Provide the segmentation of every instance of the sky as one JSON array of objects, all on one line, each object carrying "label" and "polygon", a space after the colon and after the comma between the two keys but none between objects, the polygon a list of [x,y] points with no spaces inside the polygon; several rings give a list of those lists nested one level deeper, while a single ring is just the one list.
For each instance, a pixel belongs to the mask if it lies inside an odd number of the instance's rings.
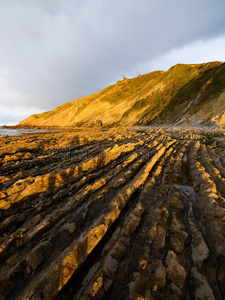
[{"label": "sky", "polygon": [[0,0],[0,124],[13,125],[33,114],[53,109],[62,104],[96,92],[122,79],[124,75],[129,78],[157,70],[167,70],[172,66],[178,63],[202,63],[212,61],[225,61],[225,0],[71,0]]}]

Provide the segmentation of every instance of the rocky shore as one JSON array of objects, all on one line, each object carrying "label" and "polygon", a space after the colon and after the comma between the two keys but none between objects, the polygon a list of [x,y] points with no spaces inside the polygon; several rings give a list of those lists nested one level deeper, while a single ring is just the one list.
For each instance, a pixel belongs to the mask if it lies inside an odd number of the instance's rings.
[{"label": "rocky shore", "polygon": [[223,131],[213,132],[177,130],[133,128],[129,130],[122,128],[106,130],[96,128],[91,130],[83,129],[70,131],[34,133],[13,137],[4,137],[0,139],[0,299],[47,299],[83,299],[133,299],[224,299],[225,295],[225,137]]}]

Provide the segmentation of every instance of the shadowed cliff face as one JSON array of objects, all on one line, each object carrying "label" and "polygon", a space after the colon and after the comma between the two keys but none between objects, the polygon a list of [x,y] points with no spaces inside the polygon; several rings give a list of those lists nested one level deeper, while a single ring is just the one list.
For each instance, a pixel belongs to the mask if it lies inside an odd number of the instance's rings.
[{"label": "shadowed cliff face", "polygon": [[97,125],[102,126],[122,125],[129,126],[133,125],[164,124],[213,124],[219,126],[225,125],[225,63],[213,62],[204,64],[190,65],[179,64],[171,68],[167,72],[159,71],[150,73],[131,79],[125,79],[117,82],[117,84],[110,86],[97,93],[62,105],[51,111],[40,114],[34,115],[20,122],[20,126],[90,126]]},{"label": "shadowed cliff face", "polygon": [[120,128],[107,131],[89,130],[28,134],[18,137],[3,137],[0,141],[0,296],[4,299],[169,299],[225,299],[225,229],[224,225],[225,211],[225,138],[223,132],[213,132],[167,129],[130,129]]}]

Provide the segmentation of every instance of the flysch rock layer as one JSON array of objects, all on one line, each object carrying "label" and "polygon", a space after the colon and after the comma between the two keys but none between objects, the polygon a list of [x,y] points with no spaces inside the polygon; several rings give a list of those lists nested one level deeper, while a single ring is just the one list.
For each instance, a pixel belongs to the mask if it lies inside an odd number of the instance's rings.
[{"label": "flysch rock layer", "polygon": [[18,137],[4,137],[0,139],[0,299],[47,299],[72,299],[76,300],[101,299],[224,299],[225,295],[225,140],[223,132],[207,132],[194,130],[153,128],[141,128],[96,130],[67,131],[24,134]]}]

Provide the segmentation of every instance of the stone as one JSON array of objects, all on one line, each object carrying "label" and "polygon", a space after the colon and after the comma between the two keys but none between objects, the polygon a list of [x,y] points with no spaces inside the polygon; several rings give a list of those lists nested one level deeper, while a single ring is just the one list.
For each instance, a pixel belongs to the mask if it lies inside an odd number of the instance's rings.
[{"label": "stone", "polygon": [[[189,136],[189,130],[176,128],[180,140],[175,139],[173,135],[174,128],[164,128],[157,134],[155,129],[131,128],[124,130],[119,134],[116,127],[109,132],[106,128],[76,129],[25,135],[0,140],[0,217],[0,295],[5,300],[15,296],[18,300],[53,299],[115,299],[125,298],[150,300],[155,299],[175,299],[188,298],[189,294],[184,283],[193,289],[191,295],[197,299],[213,299],[217,297],[216,284],[219,286],[221,297],[225,297],[223,286],[225,275],[223,264],[223,255],[225,251],[224,223],[225,217],[224,205],[225,153],[224,148],[212,149],[203,144],[198,129]],[[177,182],[186,184],[193,188],[189,193],[195,192],[196,200],[182,196],[179,186],[174,186]],[[217,262],[211,269],[210,264],[216,257]],[[191,270],[186,277],[186,267]],[[191,140],[184,140],[185,136]]]},{"label": "stone", "polygon": [[165,287],[166,283],[166,272],[165,268],[160,260],[158,260],[154,262],[155,274],[154,272],[155,283],[159,286],[157,287],[161,288]]},{"label": "stone", "polygon": [[191,195],[188,191],[184,191],[184,194],[188,197],[192,196]]},{"label": "stone", "polygon": [[215,300],[215,298],[212,290],[209,284],[206,279],[197,269],[198,268],[193,267],[191,270],[191,274],[192,280],[194,287],[193,293],[196,299],[206,299]]},{"label": "stone", "polygon": [[170,286],[173,293],[180,297],[182,296],[182,292],[180,288],[175,284],[172,282]]},{"label": "stone", "polygon": [[167,273],[167,277],[175,284],[181,289],[182,289],[185,281],[186,276],[186,272],[184,268],[178,262],[176,254],[173,251],[169,250],[166,259]]}]

